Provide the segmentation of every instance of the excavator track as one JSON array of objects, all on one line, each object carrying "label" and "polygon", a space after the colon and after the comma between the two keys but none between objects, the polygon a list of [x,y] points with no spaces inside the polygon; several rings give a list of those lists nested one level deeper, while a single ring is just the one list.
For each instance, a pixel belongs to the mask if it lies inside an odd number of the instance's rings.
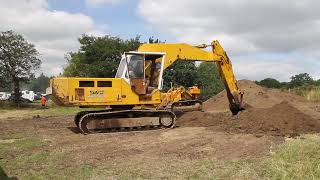
[{"label": "excavator track", "polygon": [[82,111],[77,113],[74,119],[75,124],[80,130],[83,134],[87,134],[107,132],[122,132],[140,130],[138,131],[144,130],[164,128],[169,128],[174,127],[176,117],[175,113],[180,113],[197,110],[202,110],[202,102],[199,100],[185,100],[171,103],[166,106],[165,109],[157,110],[152,109],[136,110],[130,110],[112,111],[111,109],[107,110],[89,111]]},{"label": "excavator track", "polygon": [[85,115],[89,113],[97,113],[104,112],[108,112],[111,110],[99,110],[95,111],[81,111],[76,114],[74,118],[74,122],[79,129],[79,122],[81,118]]},{"label": "excavator track", "polygon": [[75,118],[75,122],[83,134],[88,134],[108,132],[122,131],[139,130],[147,129],[164,128],[170,128],[174,127],[176,118],[175,114],[173,112],[166,110],[124,110],[120,111],[99,111],[101,112],[87,111],[79,112]]}]

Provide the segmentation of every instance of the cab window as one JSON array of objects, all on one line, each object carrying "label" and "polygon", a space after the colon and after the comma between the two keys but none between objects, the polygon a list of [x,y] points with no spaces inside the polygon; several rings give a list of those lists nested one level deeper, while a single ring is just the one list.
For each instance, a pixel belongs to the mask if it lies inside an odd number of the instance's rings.
[{"label": "cab window", "polygon": [[144,56],[142,55],[132,55],[130,58],[129,66],[128,69],[129,73],[129,77],[135,79],[139,79],[144,78]]}]

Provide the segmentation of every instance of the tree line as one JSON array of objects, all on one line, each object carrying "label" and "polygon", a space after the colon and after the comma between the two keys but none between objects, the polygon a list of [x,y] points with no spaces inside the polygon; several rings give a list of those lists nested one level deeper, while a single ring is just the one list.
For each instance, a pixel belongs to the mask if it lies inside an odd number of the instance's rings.
[{"label": "tree line", "polygon": [[316,80],[311,77],[308,73],[302,73],[292,76],[291,77],[289,82],[280,82],[279,80],[272,78],[266,78],[260,81],[256,81],[257,84],[263,86],[270,88],[274,88],[291,89],[300,87],[313,86],[320,86],[320,79]]}]

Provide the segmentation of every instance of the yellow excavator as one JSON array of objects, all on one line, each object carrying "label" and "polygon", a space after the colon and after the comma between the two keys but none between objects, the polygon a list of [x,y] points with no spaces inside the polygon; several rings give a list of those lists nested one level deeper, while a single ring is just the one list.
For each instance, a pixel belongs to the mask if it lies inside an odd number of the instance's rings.
[{"label": "yellow excavator", "polygon": [[[76,125],[82,133],[86,134],[122,130],[136,130],[154,128],[170,128],[175,126],[176,116],[176,112],[182,111],[198,110],[202,110],[202,102],[198,99],[200,94],[200,89],[196,86],[187,88],[181,87],[172,88],[166,93],[161,92],[163,85],[163,71],[176,61],[197,61],[216,62],[221,78],[225,86],[231,111],[233,115],[244,109],[243,104],[243,93],[239,89],[232,69],[232,65],[226,53],[221,46],[218,41],[214,41],[209,45],[192,46],[187,44],[142,44],[137,51],[125,52],[122,56],[115,78],[98,78],[58,77],[50,80],[50,86],[47,90],[47,94],[51,94],[52,100],[57,104],[67,106],[92,107],[103,108],[103,110],[89,111],[82,111],[77,114],[74,119]],[[213,52],[202,50],[210,46]]]}]

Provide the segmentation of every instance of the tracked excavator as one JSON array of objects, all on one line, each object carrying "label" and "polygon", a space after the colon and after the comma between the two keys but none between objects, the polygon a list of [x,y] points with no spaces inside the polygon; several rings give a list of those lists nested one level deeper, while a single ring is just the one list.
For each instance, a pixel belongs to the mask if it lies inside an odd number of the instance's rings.
[{"label": "tracked excavator", "polygon": [[[202,109],[202,102],[199,100],[200,90],[197,86],[187,88],[181,87],[172,88],[167,92],[161,92],[163,85],[163,73],[169,66],[177,61],[198,61],[215,62],[217,66],[222,80],[225,86],[231,112],[234,116],[240,111],[244,109],[243,104],[243,94],[239,89],[233,71],[231,62],[226,53],[218,41],[214,41],[209,45],[192,46],[187,44],[142,44],[137,51],[125,52],[122,56],[115,78],[98,78],[58,77],[50,80],[50,86],[47,90],[47,94],[51,94],[52,100],[57,104],[67,106],[92,107],[101,108],[104,110],[98,110],[82,111],[76,114],[74,120],[75,124],[83,134],[87,134],[103,132],[108,132],[157,128],[171,128],[175,126],[176,116],[177,112],[193,111]],[[213,48],[211,52],[203,49],[210,47]]]}]

